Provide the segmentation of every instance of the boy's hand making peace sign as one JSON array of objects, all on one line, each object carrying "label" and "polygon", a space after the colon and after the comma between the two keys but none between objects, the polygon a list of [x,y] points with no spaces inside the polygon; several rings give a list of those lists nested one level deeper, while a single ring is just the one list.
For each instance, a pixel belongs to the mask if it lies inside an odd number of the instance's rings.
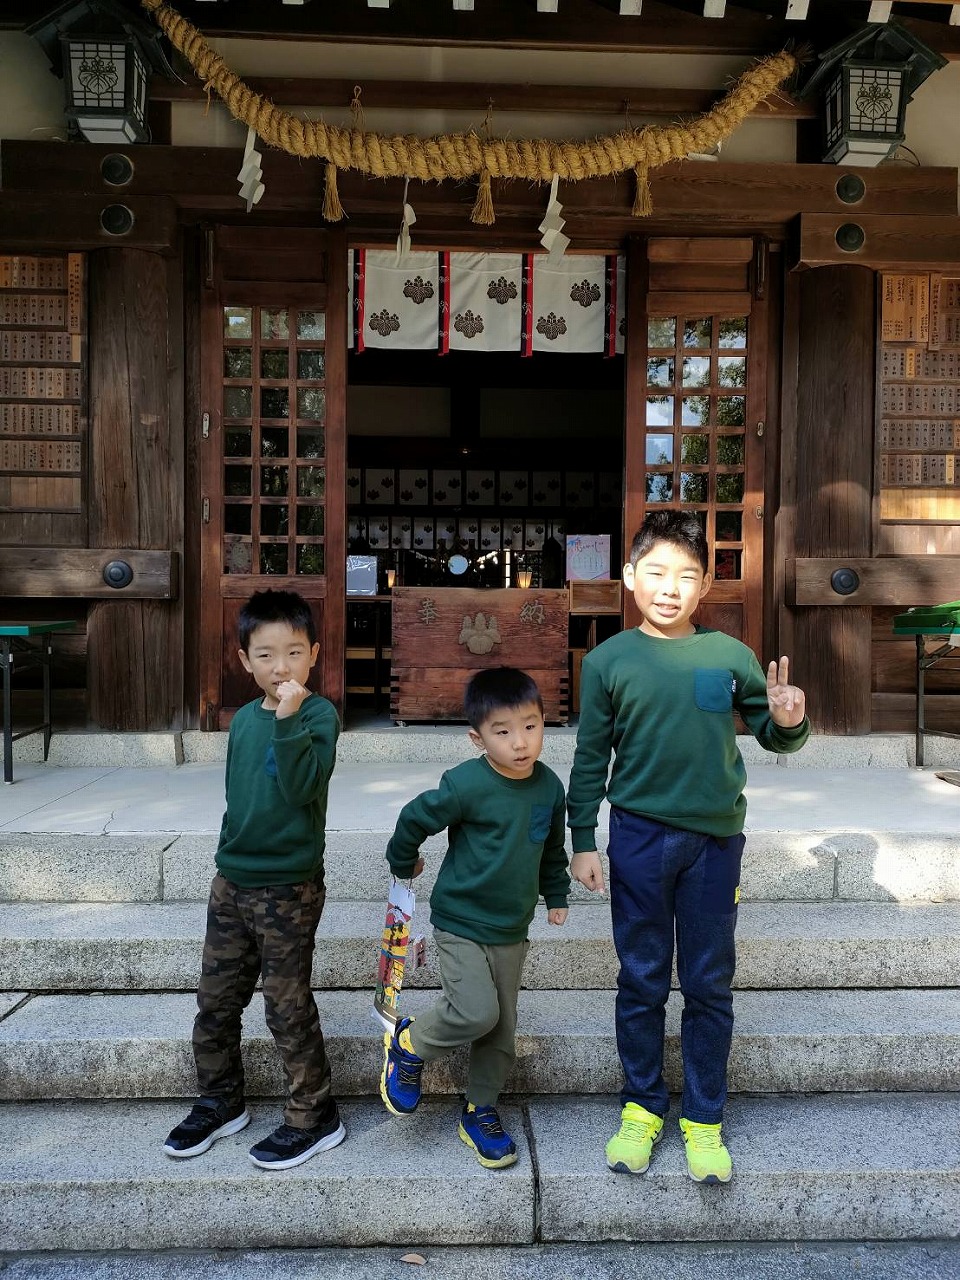
[{"label": "boy's hand making peace sign", "polygon": [[805,715],[805,696],[803,690],[789,683],[789,659],[783,655],[778,662],[770,661],[767,671],[767,689],[768,703],[771,717],[778,726],[786,728],[795,728],[803,722]]}]

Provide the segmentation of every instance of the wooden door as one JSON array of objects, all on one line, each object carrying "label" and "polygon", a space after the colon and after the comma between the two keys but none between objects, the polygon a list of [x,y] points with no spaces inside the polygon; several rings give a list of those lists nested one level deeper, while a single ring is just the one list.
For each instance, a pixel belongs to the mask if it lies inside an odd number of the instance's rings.
[{"label": "wooden door", "polygon": [[[628,259],[625,465],[626,469],[625,552],[648,511],[667,507],[695,513],[707,532],[714,584],[695,618],[701,625],[718,628],[744,641],[762,657],[763,544],[766,515],[763,487],[767,341],[765,308],[751,290],[755,249],[750,238],[631,242]],[[640,619],[631,597],[627,599],[626,624],[635,625]]]},{"label": "wooden door", "polygon": [[255,591],[271,588],[297,591],[312,604],[321,652],[311,685],[342,709],[345,596],[345,517],[346,250],[343,235],[314,229],[226,228],[208,232],[207,285],[203,302],[201,370],[203,413],[201,425],[202,538],[200,667],[203,727],[225,729],[237,708],[256,695],[256,687],[237,658],[236,622],[243,602]]}]

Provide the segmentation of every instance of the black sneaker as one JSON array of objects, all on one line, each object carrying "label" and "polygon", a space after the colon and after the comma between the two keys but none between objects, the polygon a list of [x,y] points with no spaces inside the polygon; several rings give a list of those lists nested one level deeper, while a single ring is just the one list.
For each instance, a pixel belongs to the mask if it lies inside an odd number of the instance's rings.
[{"label": "black sneaker", "polygon": [[233,1107],[218,1099],[201,1099],[194,1106],[186,1118],[171,1131],[163,1146],[164,1154],[174,1158],[194,1157],[206,1151],[219,1139],[239,1132],[250,1123],[251,1116],[242,1103]]},{"label": "black sneaker", "polygon": [[285,1170],[301,1164],[320,1152],[331,1149],[343,1141],[346,1135],[346,1130],[340,1119],[338,1111],[334,1110],[332,1118],[320,1125],[307,1129],[281,1124],[274,1132],[250,1149],[249,1158],[258,1167],[271,1170]]}]

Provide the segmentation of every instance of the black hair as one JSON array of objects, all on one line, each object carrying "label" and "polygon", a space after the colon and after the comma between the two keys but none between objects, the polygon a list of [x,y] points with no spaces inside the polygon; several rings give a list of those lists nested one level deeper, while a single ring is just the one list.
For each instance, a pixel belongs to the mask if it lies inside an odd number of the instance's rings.
[{"label": "black hair", "polygon": [[634,568],[640,559],[647,555],[658,542],[666,542],[688,553],[700,563],[705,575],[709,567],[709,548],[703,527],[694,513],[680,510],[659,510],[648,513],[634,537],[629,556],[629,562]]},{"label": "black hair", "polygon": [[536,682],[526,673],[516,668],[502,666],[478,671],[471,678],[466,687],[464,697],[464,713],[471,727],[476,731],[499,709],[516,709],[533,702],[543,714],[542,698]]},{"label": "black hair", "polygon": [[293,631],[305,633],[311,648],[316,641],[316,629],[311,608],[297,592],[272,590],[255,592],[242,607],[238,620],[238,638],[241,649],[247,653],[253,632],[260,626],[278,622],[288,624]]}]

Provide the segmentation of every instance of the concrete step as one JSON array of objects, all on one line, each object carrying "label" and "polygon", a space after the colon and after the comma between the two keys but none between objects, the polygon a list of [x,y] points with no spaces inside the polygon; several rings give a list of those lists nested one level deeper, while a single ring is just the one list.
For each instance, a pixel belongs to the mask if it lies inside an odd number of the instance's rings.
[{"label": "concrete step", "polygon": [[[477,1276],[517,1280],[561,1280],[589,1276],[593,1280],[753,1280],[828,1280],[859,1276],[866,1280],[960,1280],[960,1241],[869,1242],[788,1242],[768,1244],[763,1242],[549,1244],[478,1246],[422,1246],[430,1280],[476,1280]],[[196,1250],[5,1255],[4,1280],[130,1280],[131,1274],[155,1280],[321,1280],[380,1280],[400,1274],[399,1259],[418,1242],[406,1246],[359,1248]]]},{"label": "concrete step", "polygon": [[531,1131],[536,1143],[542,1238],[546,1241],[593,1240],[803,1240],[955,1238],[960,1214],[960,1095],[834,1095],[799,1098],[732,1098],[725,1113],[725,1136],[736,1163],[735,1179],[725,1188],[697,1187],[686,1178],[682,1143],[672,1118],[647,1176],[622,1178],[613,1188],[602,1157],[604,1142],[617,1125],[617,1107],[599,1099],[532,1100],[529,1105]]},{"label": "concrete step", "polygon": [[[227,733],[192,730],[181,732],[134,733],[86,732],[52,734],[48,763],[62,767],[106,767],[147,768],[162,765],[221,763],[226,759]],[[452,763],[473,755],[464,725],[408,725],[400,728],[385,720],[362,725],[349,719],[338,743],[338,758],[345,763],[379,763],[385,760]],[[814,735],[804,747],[799,768],[892,768],[913,766],[915,759],[914,734],[876,734],[863,736]],[[576,740],[576,726],[547,727],[543,759],[551,765],[571,764]],[[928,735],[925,745],[926,764],[956,768],[960,761],[960,750],[952,739]],[[796,757],[773,755],[763,751],[749,734],[736,739],[747,762],[797,767]],[[14,743],[14,761],[35,763],[43,760],[42,734],[32,734]]]},{"label": "concrete step", "polygon": [[[960,901],[960,840],[955,822],[946,829],[925,832],[895,831],[830,832],[748,829],[742,876],[742,896],[744,901]],[[0,902],[140,902],[206,900],[212,876],[217,838],[214,833],[182,833],[174,828],[166,833],[89,834],[44,832],[0,832]],[[392,830],[329,830],[324,874],[329,898],[384,900],[389,880],[383,853]],[[442,835],[425,843],[427,866],[416,887],[421,900],[429,897],[446,845]],[[573,886],[574,901],[593,897],[578,885]],[[606,848],[606,831],[598,832],[600,848]]]},{"label": "concrete step", "polygon": [[681,1138],[672,1116],[647,1175],[637,1179],[611,1173],[604,1164],[603,1143],[618,1124],[616,1099],[544,1099],[502,1108],[503,1119],[518,1143],[518,1165],[500,1172],[482,1170],[456,1136],[457,1105],[426,1103],[413,1118],[392,1120],[377,1102],[349,1103],[342,1109],[349,1136],[341,1146],[283,1174],[270,1175],[249,1164],[245,1150],[277,1122],[276,1110],[259,1108],[249,1129],[194,1160],[171,1162],[159,1151],[164,1135],[182,1116],[182,1105],[167,1102],[14,1104],[0,1107],[0,1235],[7,1250],[104,1250],[306,1248],[326,1246],[520,1244],[542,1241],[685,1240],[941,1240],[954,1238],[960,1214],[960,1095],[865,1095],[731,1099],[726,1116],[726,1135],[736,1162],[736,1177],[727,1187],[701,1188],[686,1178]]},{"label": "concrete step", "polygon": [[[861,902],[757,902],[744,906],[739,916],[737,987],[745,989],[800,988],[948,987],[957,981],[957,957],[960,953],[960,903],[908,904]],[[160,904],[0,904],[0,971],[5,988],[26,991],[193,991],[198,981],[206,907],[198,901]],[[618,970],[607,903],[577,903],[562,928],[548,926],[540,907],[531,928],[531,950],[524,970],[524,985],[530,989],[568,988],[574,990],[614,988]],[[373,988],[384,909],[380,902],[329,901],[320,926],[312,982],[317,989]],[[440,983],[435,957],[428,945],[426,967],[411,976],[410,986],[435,987]],[[430,937],[429,910],[425,905],[415,921]]]},{"label": "concrete step", "polygon": [[[736,1025],[729,1074],[731,1090],[743,1092],[960,1090],[960,995],[955,989],[858,992],[741,992],[735,1000]],[[196,1091],[190,1037],[196,1005],[191,994],[159,995],[35,996],[14,1007],[0,1024],[0,1097],[17,1100],[52,1098],[186,1098]],[[519,997],[518,1060],[508,1087],[520,1093],[601,1093],[618,1091],[622,1082],[614,1037],[614,992],[525,991]],[[337,1092],[343,1096],[376,1096],[382,1062],[382,1037],[367,992],[323,992],[318,1001]],[[264,1022],[262,1000],[256,996],[245,1018],[245,1066],[250,1096],[279,1097],[284,1089],[279,1058]],[[449,1093],[463,1086],[464,1053],[430,1064],[424,1083],[430,1093]],[[678,1035],[681,1001],[675,993],[668,1002],[666,1076],[672,1088],[681,1082]],[[432,992],[412,991],[404,995],[403,1010],[415,1015],[433,1000]]]}]

